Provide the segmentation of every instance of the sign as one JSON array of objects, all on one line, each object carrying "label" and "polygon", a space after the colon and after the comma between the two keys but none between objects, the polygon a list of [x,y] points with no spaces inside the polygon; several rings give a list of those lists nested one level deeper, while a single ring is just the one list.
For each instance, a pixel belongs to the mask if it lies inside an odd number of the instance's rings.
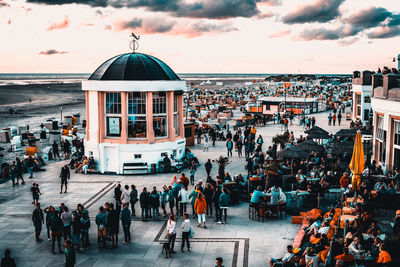
[{"label": "sign", "polygon": [[108,128],[109,126],[108,133],[111,135],[119,135],[120,133],[120,118],[115,118],[109,117],[108,120]]}]

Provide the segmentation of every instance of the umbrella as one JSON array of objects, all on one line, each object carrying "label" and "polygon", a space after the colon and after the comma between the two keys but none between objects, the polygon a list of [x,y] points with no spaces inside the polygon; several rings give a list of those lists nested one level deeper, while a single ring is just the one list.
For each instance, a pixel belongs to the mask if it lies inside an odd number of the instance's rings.
[{"label": "umbrella", "polygon": [[357,131],[354,129],[342,129],[338,131],[335,135],[335,136],[348,137],[352,137],[356,136]]},{"label": "umbrella", "polygon": [[308,155],[309,154],[300,148],[301,147],[295,146],[291,146],[279,152],[279,155],[283,156],[281,157],[292,158],[306,158]]},{"label": "umbrella", "polygon": [[321,146],[312,140],[307,140],[303,142],[296,145],[298,147],[307,152],[309,152],[314,151],[319,152],[324,150],[324,147]]},{"label": "umbrella", "polygon": [[352,182],[354,190],[358,191],[360,190],[361,176],[362,173],[364,169],[365,160],[364,155],[363,145],[362,142],[361,133],[362,132],[358,131],[355,139],[352,158],[349,167],[353,175]]},{"label": "umbrella", "polygon": [[309,130],[305,131],[309,136],[310,138],[315,139],[330,139],[331,137],[327,131],[317,126],[315,126]]}]

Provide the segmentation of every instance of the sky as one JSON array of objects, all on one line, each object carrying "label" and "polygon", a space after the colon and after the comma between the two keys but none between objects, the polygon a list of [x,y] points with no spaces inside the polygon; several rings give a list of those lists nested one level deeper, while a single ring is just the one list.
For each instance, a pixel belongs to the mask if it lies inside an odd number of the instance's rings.
[{"label": "sky", "polygon": [[116,55],[129,52],[130,32],[140,35],[139,52],[153,55],[166,63],[177,73],[350,73],[355,70],[376,69],[383,66],[394,67],[393,58],[400,54],[400,0],[223,0],[0,0],[0,73],[91,73],[103,62]]}]

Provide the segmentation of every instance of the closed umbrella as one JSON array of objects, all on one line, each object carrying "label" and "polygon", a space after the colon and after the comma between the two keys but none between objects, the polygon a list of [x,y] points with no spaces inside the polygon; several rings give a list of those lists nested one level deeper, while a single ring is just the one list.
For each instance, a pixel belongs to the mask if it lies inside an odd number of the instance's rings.
[{"label": "closed umbrella", "polygon": [[355,139],[352,158],[349,167],[353,175],[352,179],[352,183],[354,190],[358,191],[360,190],[361,176],[362,173],[364,169],[365,160],[364,155],[363,145],[362,142],[361,133],[362,132],[358,131]]}]

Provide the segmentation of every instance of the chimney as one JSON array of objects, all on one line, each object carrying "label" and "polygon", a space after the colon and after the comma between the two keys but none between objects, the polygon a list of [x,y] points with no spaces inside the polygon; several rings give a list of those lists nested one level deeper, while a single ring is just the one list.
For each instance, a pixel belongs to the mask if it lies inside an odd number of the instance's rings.
[{"label": "chimney", "polygon": [[358,78],[360,78],[360,72],[358,71],[354,71],[353,74],[353,79]]},{"label": "chimney", "polygon": [[366,70],[364,71],[363,71],[361,75],[362,81],[362,85],[371,85],[372,79],[372,72],[367,70]]},{"label": "chimney", "polygon": [[387,98],[388,96],[388,92],[390,89],[398,87],[398,79],[400,79],[400,75],[394,74],[395,73],[390,73],[388,74],[383,76],[383,97]]},{"label": "chimney", "polygon": [[380,73],[376,73],[372,75],[372,96],[374,96],[374,90],[375,88],[383,86],[383,75]]}]

